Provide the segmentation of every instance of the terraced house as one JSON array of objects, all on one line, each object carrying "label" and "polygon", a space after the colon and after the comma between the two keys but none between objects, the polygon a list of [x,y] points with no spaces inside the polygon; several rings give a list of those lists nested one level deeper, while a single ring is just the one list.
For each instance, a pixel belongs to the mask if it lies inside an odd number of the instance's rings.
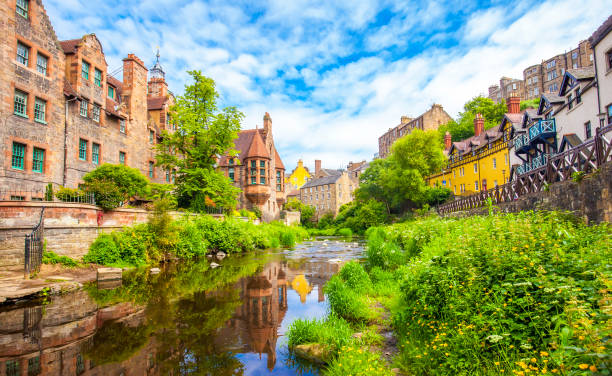
[{"label": "terraced house", "polygon": [[470,195],[503,184],[510,179],[510,157],[508,149],[508,144],[511,139],[512,129],[520,123],[523,116],[520,110],[520,97],[510,97],[508,101],[508,111],[498,126],[484,131],[484,118],[478,113],[474,121],[474,136],[468,138],[458,142],[451,142],[450,133],[445,136],[445,151],[448,156],[448,164],[439,172],[428,177],[427,181],[430,186],[439,186],[449,188],[456,196]]},{"label": "terraced house", "polygon": [[[156,170],[153,148],[163,130],[173,131],[168,115],[169,106],[173,103],[159,59],[151,71],[151,78],[143,61],[130,53],[123,61],[123,80],[118,80],[109,74],[102,44],[93,33],[77,39],[62,41],[58,40],[41,0],[11,0],[0,4],[2,42],[0,46],[0,139],[0,190],[10,192],[41,191],[47,183],[75,188],[82,182],[82,176],[103,163],[125,164],[137,168],[154,182],[169,182],[172,174]],[[15,193],[11,199],[30,199],[30,193]]]}]

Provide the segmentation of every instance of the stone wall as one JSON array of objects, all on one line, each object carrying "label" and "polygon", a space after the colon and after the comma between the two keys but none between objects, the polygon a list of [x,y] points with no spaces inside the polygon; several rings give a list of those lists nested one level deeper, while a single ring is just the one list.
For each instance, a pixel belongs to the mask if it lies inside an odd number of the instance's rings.
[{"label": "stone wall", "polygon": [[[61,255],[79,259],[87,253],[90,245],[100,233],[109,232],[147,221],[150,213],[142,209],[117,209],[108,212],[104,212],[96,206],[77,203],[0,201],[0,270],[22,270],[24,263],[24,236],[30,233],[32,229],[39,220],[42,207],[45,207],[45,238],[47,242],[47,249]],[[176,218],[188,214],[177,212],[171,212],[172,217]]]},{"label": "stone wall", "polygon": [[[548,191],[538,193],[534,193],[520,197],[515,201],[497,205],[502,212],[517,212],[531,210],[556,210],[572,212],[589,224],[605,222],[612,222],[612,162],[601,167],[599,171],[588,175],[580,182],[567,181],[550,184]],[[473,210],[452,213],[447,215],[452,217],[484,214],[489,211],[485,206]]]},{"label": "stone wall", "polygon": [[282,211],[281,213],[281,217],[285,225],[290,226],[296,224],[300,225],[301,219],[301,214],[299,211],[295,212],[291,211]]}]

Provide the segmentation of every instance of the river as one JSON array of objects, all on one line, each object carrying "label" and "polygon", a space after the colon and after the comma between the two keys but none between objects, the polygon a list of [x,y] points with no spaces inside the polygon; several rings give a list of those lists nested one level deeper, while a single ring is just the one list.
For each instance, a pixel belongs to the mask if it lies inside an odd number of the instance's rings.
[{"label": "river", "polygon": [[[338,270],[341,262],[363,257],[362,243],[334,239],[319,239],[299,244],[291,250],[271,250],[241,255],[164,265],[160,274],[153,274],[147,269],[127,270],[121,282],[87,285],[81,290],[19,305],[0,308],[0,375],[186,375],[317,375],[317,369],[294,359],[289,355],[285,334],[291,322],[298,318],[317,318],[325,315],[327,308],[322,288],[326,281]],[[216,268],[211,267],[212,262],[219,264]]]}]

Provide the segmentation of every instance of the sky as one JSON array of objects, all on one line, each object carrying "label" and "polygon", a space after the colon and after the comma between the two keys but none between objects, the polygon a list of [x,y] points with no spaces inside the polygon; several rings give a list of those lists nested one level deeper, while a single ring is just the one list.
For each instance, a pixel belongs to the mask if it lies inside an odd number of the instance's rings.
[{"label": "sky", "polygon": [[324,168],[343,168],[351,161],[371,160],[378,147],[378,137],[399,123],[402,115],[416,117],[438,102],[454,118],[466,101],[487,91],[502,76],[521,78],[523,69],[572,48],[585,39],[608,17],[612,8],[610,0],[511,1],[343,0],[332,1],[308,0],[231,1],[223,0],[100,0],[45,0],[44,3],[59,40],[72,39],[94,32],[102,43],[110,72],[121,76],[122,58],[133,52],[151,68],[158,47],[170,90],[179,96],[189,81],[187,70],[199,70],[216,81],[222,106],[237,106],[245,115],[243,130],[262,125],[265,111],[272,116],[274,141],[287,170],[291,171],[300,158],[313,169],[315,159],[321,159]]}]

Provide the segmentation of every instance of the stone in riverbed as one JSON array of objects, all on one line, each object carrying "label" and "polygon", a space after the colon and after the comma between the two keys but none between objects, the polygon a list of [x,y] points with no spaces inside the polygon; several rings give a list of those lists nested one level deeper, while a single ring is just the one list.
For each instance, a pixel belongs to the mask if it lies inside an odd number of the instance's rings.
[{"label": "stone in riverbed", "polygon": [[219,260],[224,260],[222,259],[226,257],[226,254],[223,252],[221,251],[216,254],[216,258]]},{"label": "stone in riverbed", "polygon": [[122,277],[122,269],[120,268],[98,268],[97,271],[97,281],[114,280],[121,279]]},{"label": "stone in riverbed", "polygon": [[156,274],[160,273],[160,269],[156,267],[157,268],[151,268],[150,271],[151,274]]},{"label": "stone in riverbed", "polygon": [[296,356],[307,360],[317,364],[327,364],[330,355],[329,350],[326,346],[316,343],[311,344],[303,344],[295,346],[292,350]]},{"label": "stone in riverbed", "polygon": [[213,261],[210,265],[210,267],[214,269],[215,268],[219,267],[220,265],[214,262]]}]

